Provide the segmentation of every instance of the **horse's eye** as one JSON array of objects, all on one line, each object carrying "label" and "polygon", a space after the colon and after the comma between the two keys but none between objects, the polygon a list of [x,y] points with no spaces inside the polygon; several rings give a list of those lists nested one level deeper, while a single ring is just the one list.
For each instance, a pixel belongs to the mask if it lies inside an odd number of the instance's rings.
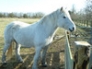
[{"label": "horse's eye", "polygon": [[64,19],[67,17],[63,16]]}]

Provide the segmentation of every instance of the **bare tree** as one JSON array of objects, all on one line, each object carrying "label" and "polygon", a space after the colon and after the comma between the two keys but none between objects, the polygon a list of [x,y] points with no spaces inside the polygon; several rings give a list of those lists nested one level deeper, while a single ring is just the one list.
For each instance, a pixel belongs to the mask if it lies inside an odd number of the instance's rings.
[{"label": "bare tree", "polygon": [[92,20],[92,0],[86,0],[86,5],[85,9],[86,19],[88,20]]},{"label": "bare tree", "polygon": [[70,13],[72,19],[75,20],[79,19],[78,18],[78,14],[76,13],[76,9],[74,4],[73,4],[71,9],[72,10],[68,12]]}]

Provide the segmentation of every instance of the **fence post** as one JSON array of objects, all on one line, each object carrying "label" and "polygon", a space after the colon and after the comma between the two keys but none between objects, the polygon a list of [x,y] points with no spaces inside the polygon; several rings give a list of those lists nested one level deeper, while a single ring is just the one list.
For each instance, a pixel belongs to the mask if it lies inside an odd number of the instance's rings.
[{"label": "fence post", "polygon": [[66,36],[66,40],[65,53],[65,69],[73,69],[73,59],[70,47],[68,38],[70,37],[67,35],[67,32],[65,32]]},{"label": "fence post", "polygon": [[74,50],[75,48],[74,59],[74,69],[88,69],[88,65],[90,56],[90,49],[89,49],[91,45],[87,42],[85,41],[75,41],[75,46]]},{"label": "fence post", "polygon": [[91,22],[91,45],[92,43],[92,20]]},{"label": "fence post", "polygon": [[92,69],[92,49],[91,51],[89,61],[89,68],[87,69]]},{"label": "fence post", "polygon": [[92,20],[90,23],[90,28],[91,26],[90,30],[91,28],[90,32],[90,36],[91,36],[89,40],[89,42],[92,46]]},{"label": "fence post", "polygon": [[88,20],[85,22],[87,23],[87,27],[89,27]]},{"label": "fence post", "polygon": [[[92,48],[91,50],[89,62],[89,69],[92,69]],[[90,43],[92,46],[92,20],[91,23],[91,34]]]}]

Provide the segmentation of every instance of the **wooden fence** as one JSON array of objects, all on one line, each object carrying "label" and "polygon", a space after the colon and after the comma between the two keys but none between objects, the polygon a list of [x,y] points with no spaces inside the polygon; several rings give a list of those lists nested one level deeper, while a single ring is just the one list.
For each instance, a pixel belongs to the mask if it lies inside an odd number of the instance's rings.
[{"label": "wooden fence", "polygon": [[[81,28],[89,28],[90,29],[90,34],[89,35],[91,36],[90,38],[90,41],[91,41],[90,44],[92,44],[92,21],[86,21],[86,20],[85,21],[84,20],[80,20],[80,21],[79,20],[75,20],[75,22],[77,26],[81,27]],[[91,51],[90,51],[89,66],[88,69],[92,69],[92,47],[91,47]],[[91,45],[92,46],[92,45]]]},{"label": "wooden fence", "polygon": [[92,69],[92,48],[91,50],[89,62],[89,68],[87,69]]},{"label": "wooden fence", "polygon": [[[74,68],[74,59],[72,55],[70,46],[69,41],[69,34],[66,33],[68,32],[65,32],[66,36],[66,40],[65,53],[65,69],[77,69],[79,68]],[[89,64],[87,68],[85,69],[92,69],[92,50],[90,46],[90,51]],[[82,67],[81,69],[83,69]],[[84,47],[85,47],[85,46],[84,45]]]},{"label": "wooden fence", "polygon": [[77,26],[81,28],[89,29],[90,30],[90,34],[87,30],[86,32],[87,34],[88,32],[91,37],[90,38],[90,44],[92,44],[92,21],[82,20],[76,20],[74,21]]},{"label": "wooden fence", "polygon": [[[64,33],[66,34],[66,46],[65,46],[65,69],[73,69],[73,65],[74,65],[74,60],[71,52],[71,48],[70,49],[69,38],[68,39],[69,35],[67,34],[67,32]],[[90,29],[90,34],[89,35],[91,35],[90,39],[91,38],[91,40],[92,40],[92,21],[83,21],[83,20],[81,20],[79,21],[79,20],[77,20],[75,22],[77,26],[79,26],[80,28],[87,28],[87,29]],[[89,64],[87,69],[92,69],[92,47],[90,47],[90,57],[89,57]],[[91,41],[92,42],[92,41]],[[92,45],[91,46],[92,46]]]},{"label": "wooden fence", "polygon": [[81,27],[82,28],[92,28],[92,21],[88,21],[84,20],[86,21],[82,20],[75,20],[76,25]]}]

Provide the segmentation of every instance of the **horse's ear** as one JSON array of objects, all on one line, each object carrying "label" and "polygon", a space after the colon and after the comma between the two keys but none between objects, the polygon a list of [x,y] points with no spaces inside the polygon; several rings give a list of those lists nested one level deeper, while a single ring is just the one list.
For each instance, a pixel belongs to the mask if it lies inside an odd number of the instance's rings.
[{"label": "horse's ear", "polygon": [[63,7],[62,6],[60,10],[63,11]]}]

